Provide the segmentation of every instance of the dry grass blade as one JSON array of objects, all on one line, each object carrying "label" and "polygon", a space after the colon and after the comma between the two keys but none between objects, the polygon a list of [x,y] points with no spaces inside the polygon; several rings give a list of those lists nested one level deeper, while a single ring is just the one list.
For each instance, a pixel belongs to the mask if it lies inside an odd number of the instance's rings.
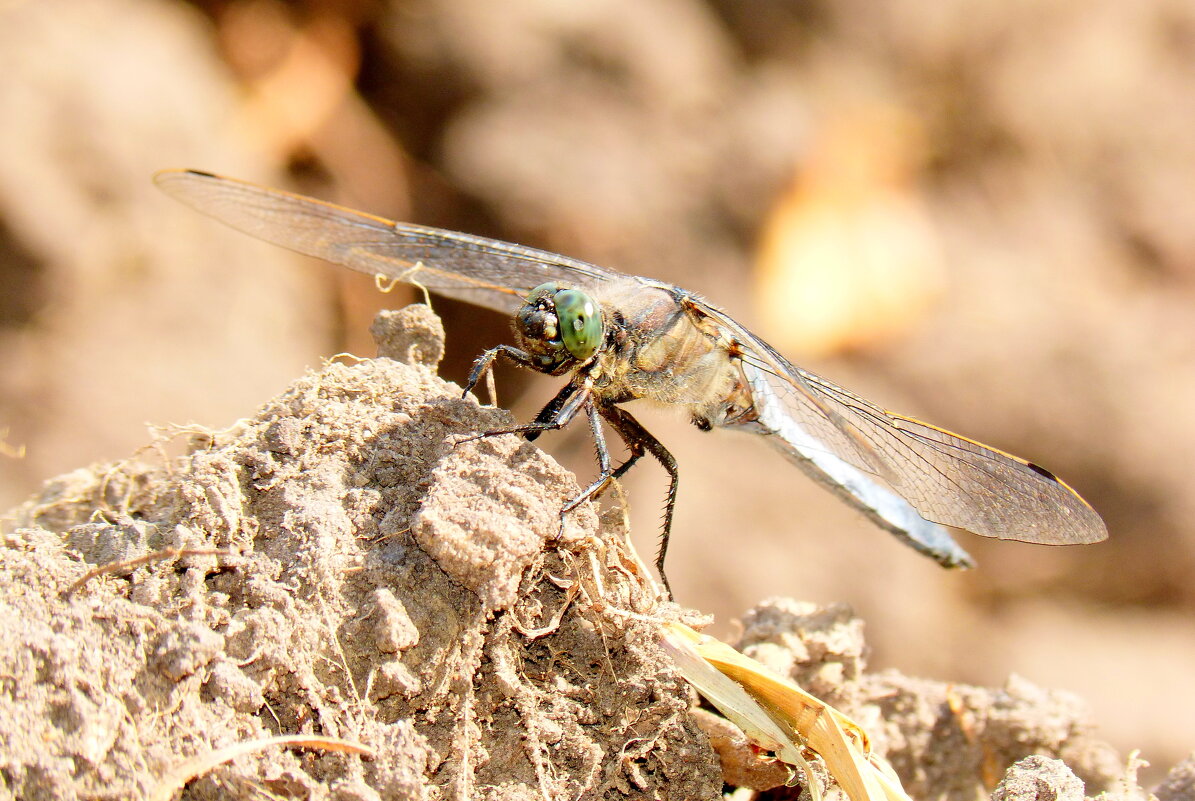
[{"label": "dry grass blade", "polygon": [[373,757],[373,751],[360,744],[340,739],[308,735],[289,735],[242,742],[191,758],[167,773],[147,797],[147,801],[168,801],[191,780],[218,765],[242,755],[274,746],[294,746],[360,754]]},{"label": "dry grass blade", "polygon": [[698,652],[697,647],[704,637],[683,624],[669,623],[666,627],[661,643],[679,668],[683,676],[729,720],[742,730],[751,743],[762,749],[773,753],[780,761],[799,769],[803,773],[813,801],[820,801],[820,789],[802,752],[799,743],[786,733],[760,705],[750,697],[742,685],[720,672]]},{"label": "dry grass blade", "polygon": [[672,623],[665,628],[664,641],[671,655],[684,654],[677,661],[683,675],[758,746],[774,752],[779,759],[802,768],[809,779],[811,793],[817,793],[807,764],[800,754],[801,745],[821,756],[829,772],[852,801],[910,801],[896,777],[880,758],[871,754],[866,734],[860,727],[840,712],[723,643],[680,624]]},{"label": "dry grass blade", "polygon": [[183,548],[162,549],[140,557],[103,564],[90,570],[68,588],[65,593],[65,597],[69,598],[91,580],[101,575],[126,573],[152,563],[198,556],[226,557],[235,555],[232,551],[221,549]]}]

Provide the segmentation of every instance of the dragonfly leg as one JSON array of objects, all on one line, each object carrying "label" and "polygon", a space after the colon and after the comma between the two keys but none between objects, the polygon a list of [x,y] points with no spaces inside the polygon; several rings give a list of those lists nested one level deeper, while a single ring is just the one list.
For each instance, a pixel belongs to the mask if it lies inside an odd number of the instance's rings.
[{"label": "dragonfly leg", "polygon": [[[585,500],[596,498],[601,496],[612,481],[621,479],[629,470],[646,452],[644,448],[636,443],[627,442],[627,446],[631,451],[631,455],[618,467],[611,471],[608,470],[608,465],[602,468],[602,472],[592,485],[588,488],[573,502],[569,506],[570,510]],[[598,443],[599,455],[599,465],[602,465],[601,454],[602,450],[606,448],[604,436],[595,432],[595,439]]]},{"label": "dragonfly leg", "polygon": [[563,389],[540,413],[533,422],[501,429],[490,430],[457,440],[457,444],[468,442],[487,437],[508,434],[522,434],[525,438],[532,440],[545,431],[559,430],[567,425],[579,411],[590,403],[591,393],[584,386],[571,384]]},{"label": "dragonfly leg", "polygon": [[599,495],[613,476],[620,471],[625,472],[625,464],[619,467],[617,471],[611,469],[610,455],[604,434],[601,428],[599,413],[595,405],[590,403],[586,410],[593,436],[599,464],[599,475],[590,485],[571,501],[562,508],[562,526],[564,515],[575,509],[583,503]]},{"label": "dragonfly leg", "polygon": [[587,410],[599,463],[599,475],[588,487],[562,509],[562,532],[564,515],[572,511],[586,501],[600,497],[612,481],[619,479],[647,452],[639,442],[627,442],[628,447],[631,451],[629,458],[616,468],[612,469],[606,440],[601,428],[599,413],[595,405],[589,404]]},{"label": "dragonfly leg", "polygon": [[646,451],[652,454],[668,472],[670,481],[666,502],[660,544],[655,564],[669,597],[672,593],[664,568],[664,563],[670,536],[677,494],[679,473],[677,462],[670,452],[628,412],[613,404],[598,401],[598,411],[620,435],[631,452],[631,457],[612,474],[611,478],[620,478]]},{"label": "dragonfly leg", "polygon": [[[581,388],[581,384],[574,382],[567,385],[550,401],[539,412],[534,422],[538,424],[548,423],[555,419],[563,407],[577,391]],[[534,441],[545,429],[526,432],[525,437],[528,441]]]},{"label": "dragonfly leg", "polygon": [[[585,406],[593,437],[599,464],[599,475],[591,484],[572,500],[562,507],[560,515],[561,525],[558,537],[563,535],[565,516],[587,501],[599,495],[617,471],[611,469],[610,455],[601,426],[599,414],[594,403],[590,403]],[[619,470],[623,470],[625,466],[620,466]]]},{"label": "dragonfly leg", "polygon": [[475,361],[461,396],[464,397],[474,390],[483,377],[490,375],[494,361],[500,356],[506,358],[519,365],[535,369],[537,362],[526,352],[512,346],[503,344],[484,351]]}]

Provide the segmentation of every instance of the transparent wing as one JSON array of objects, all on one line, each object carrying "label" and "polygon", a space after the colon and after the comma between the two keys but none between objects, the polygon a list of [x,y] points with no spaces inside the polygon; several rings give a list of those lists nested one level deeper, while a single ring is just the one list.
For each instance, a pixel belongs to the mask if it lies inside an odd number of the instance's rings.
[{"label": "transparent wing", "polygon": [[300,253],[324,259],[370,275],[380,275],[418,285],[447,296],[506,313],[514,313],[532,288],[549,281],[561,281],[580,288],[596,289],[611,279],[625,280],[627,276],[557,254],[476,236],[406,223],[398,223],[300,195],[197,171],[171,170],[157,173],[153,180],[163,191],[197,210],[247,234]]},{"label": "transparent wing", "polygon": [[720,310],[703,306],[702,311],[717,320],[741,345],[744,374],[751,387],[758,418],[757,424],[775,445],[854,502],[880,523],[928,552],[945,547],[940,538],[949,534],[917,526],[898,502],[901,498],[925,520],[989,537],[1047,544],[1081,544],[1105,540],[1107,529],[1098,514],[1065,483],[1037,465],[928,424],[884,410],[825,379],[796,367]]}]

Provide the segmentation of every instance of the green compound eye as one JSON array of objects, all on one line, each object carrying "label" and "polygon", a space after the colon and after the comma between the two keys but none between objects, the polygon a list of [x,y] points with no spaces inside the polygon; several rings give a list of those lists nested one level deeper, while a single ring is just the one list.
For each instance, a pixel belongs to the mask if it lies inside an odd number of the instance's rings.
[{"label": "green compound eye", "polygon": [[560,334],[569,353],[579,361],[583,361],[594,354],[603,335],[603,326],[600,312],[596,303],[584,293],[578,290],[561,290],[555,294],[553,299],[560,325]]}]

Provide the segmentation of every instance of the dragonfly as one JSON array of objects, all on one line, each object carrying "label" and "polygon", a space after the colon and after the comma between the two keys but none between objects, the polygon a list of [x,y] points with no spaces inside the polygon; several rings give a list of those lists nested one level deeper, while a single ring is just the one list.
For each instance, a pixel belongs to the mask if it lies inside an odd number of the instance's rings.
[{"label": "dragonfly", "polygon": [[[596,442],[598,477],[562,509],[561,517],[594,497],[648,453],[668,472],[669,485],[655,566],[670,593],[664,567],[679,485],[677,460],[622,404],[641,399],[685,409],[696,428],[742,431],[758,436],[807,474],[881,527],[945,567],[972,567],[975,561],[953,540],[951,528],[993,538],[1054,545],[1095,543],[1108,537],[1103,520],[1071,487],[1037,464],[910,417],[888,411],[794,364],[722,310],[689,291],[661,281],[626,274],[552,252],[473,235],[390,220],[293,193],[194,170],[165,170],[154,175],[156,186],[183,203],[251,236],[370,275],[399,280],[511,316],[515,343],[494,346],[478,357],[464,387],[467,396],[499,358],[551,376],[568,376],[568,382],[530,423],[481,435],[518,434],[532,440],[585,414]],[[629,456],[615,468],[603,432],[603,421],[624,441]]]}]

